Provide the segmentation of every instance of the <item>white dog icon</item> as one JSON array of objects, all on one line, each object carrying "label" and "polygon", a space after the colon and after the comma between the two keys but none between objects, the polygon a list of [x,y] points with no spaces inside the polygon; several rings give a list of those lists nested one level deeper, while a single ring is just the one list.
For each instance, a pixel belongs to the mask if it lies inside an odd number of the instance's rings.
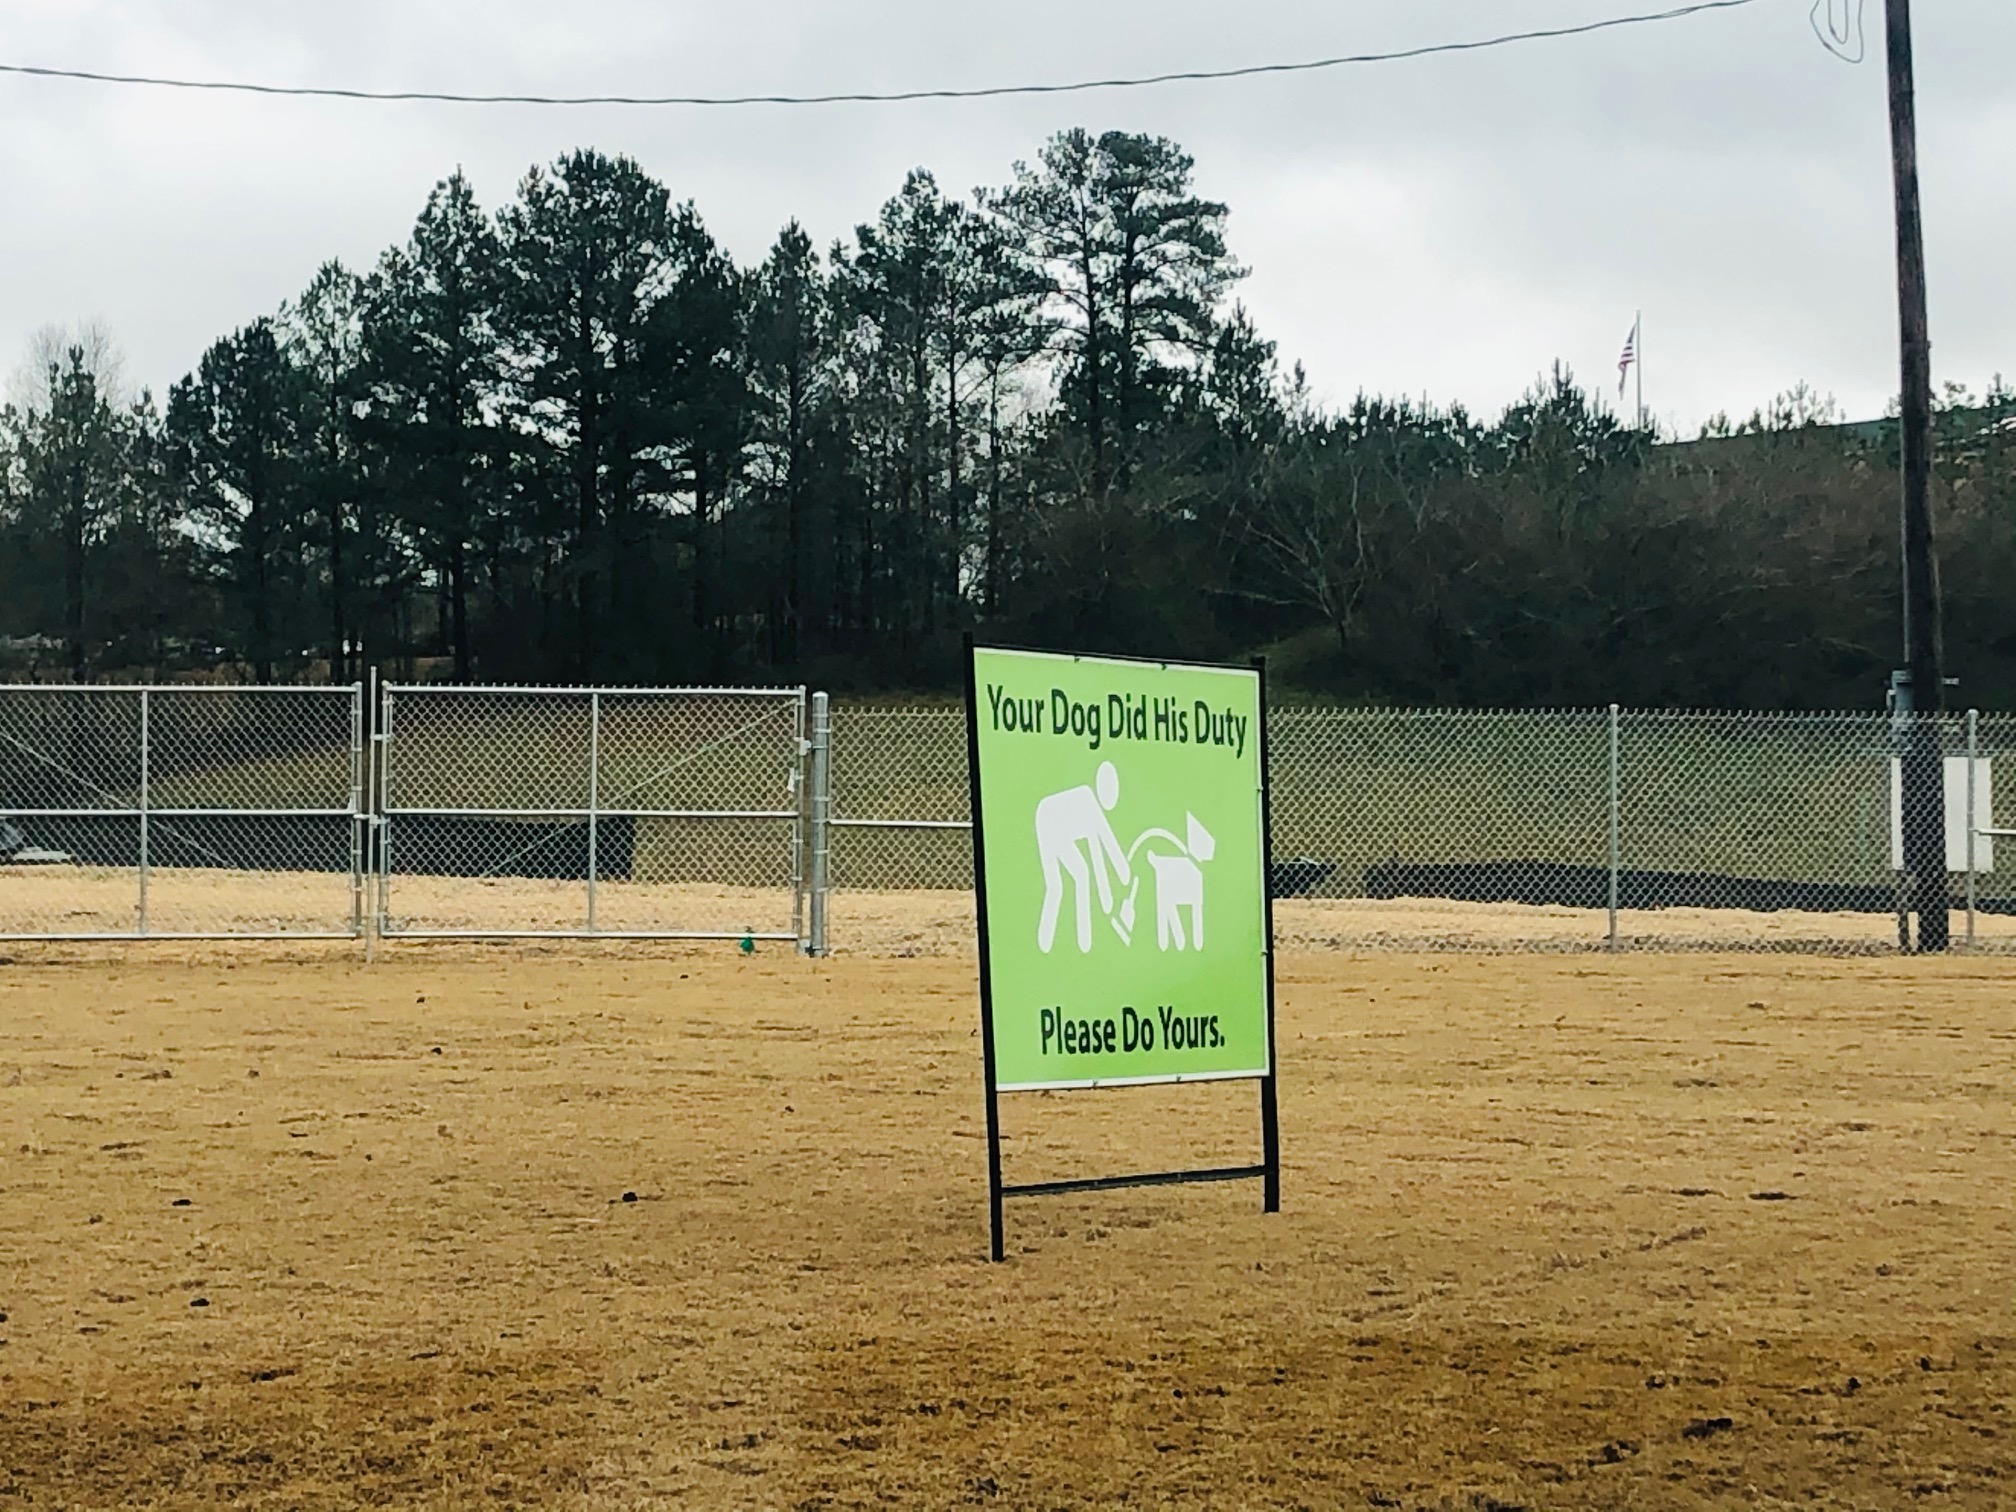
[{"label": "white dog icon", "polygon": [[[1151,829],[1134,842],[1136,852],[1149,840],[1165,841],[1177,847],[1173,855],[1150,849],[1146,858],[1155,880],[1157,945],[1161,951],[1203,949],[1205,941],[1205,879],[1200,863],[1210,862],[1215,853],[1215,839],[1194,814],[1186,814],[1186,835],[1181,839],[1160,829]],[[1115,927],[1124,941],[1132,940],[1138,879],[1122,905]],[[1186,938],[1185,912],[1189,918]]]}]

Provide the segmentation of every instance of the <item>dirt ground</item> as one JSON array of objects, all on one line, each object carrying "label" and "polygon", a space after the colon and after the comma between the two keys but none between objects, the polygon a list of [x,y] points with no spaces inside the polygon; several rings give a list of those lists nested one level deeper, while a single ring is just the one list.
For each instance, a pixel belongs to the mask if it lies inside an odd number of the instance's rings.
[{"label": "dirt ground", "polygon": [[[1505,951],[1580,952],[1607,950],[1608,918],[1605,911],[1499,902],[1477,903],[1435,899],[1294,898],[1274,902],[1275,933],[1285,948],[1322,951],[1485,952]],[[1851,913],[1763,912],[1733,909],[1678,908],[1619,911],[1619,946],[1625,950],[1884,954],[1898,950],[1895,916]],[[831,935],[837,950],[916,955],[971,952],[975,936],[974,900],[970,891],[835,892],[832,907]],[[2016,917],[1977,914],[1975,948],[1982,954],[2016,952]],[[1956,948],[1965,941],[1966,916],[1957,909],[1950,918]]]},{"label": "dirt ground", "polygon": [[[1317,950],[1486,951],[1504,950],[1583,951],[1605,947],[1609,921],[1603,910],[1426,899],[1294,898],[1275,903],[1277,936],[1288,946]],[[164,867],[149,874],[148,928],[156,933],[335,934],[349,931],[357,901],[348,875]],[[1897,921],[1890,915],[1690,908],[1621,911],[1618,938],[1625,949],[1882,953],[1897,949]],[[586,924],[587,892],[584,881],[403,876],[395,877],[386,902],[394,930],[576,931]],[[597,926],[605,930],[791,933],[795,923],[791,888],[603,880],[597,891]],[[128,868],[0,865],[0,935],[133,932],[138,922],[138,872]],[[974,948],[974,900],[970,890],[863,891],[841,888],[832,895],[830,939],[837,951],[903,955],[966,954]],[[2016,953],[2016,916],[1979,914],[1975,920],[1978,950]],[[378,905],[376,878],[371,880],[361,905],[368,913]],[[1965,913],[1955,911],[1955,942],[1965,937]]]},{"label": "dirt ground", "polygon": [[[1702,956],[1289,956],[1279,1006],[1285,1211],[1265,1218],[1251,1184],[1012,1202],[1009,1264],[984,1263],[984,1151],[971,961],[957,956],[805,962],[774,951],[404,946],[367,966],[356,947],[10,947],[0,974],[0,1507],[1365,1507],[1420,1509],[2016,1506],[2016,963]],[[1245,1084],[1008,1098],[1010,1180],[1251,1159],[1255,1092]]]}]

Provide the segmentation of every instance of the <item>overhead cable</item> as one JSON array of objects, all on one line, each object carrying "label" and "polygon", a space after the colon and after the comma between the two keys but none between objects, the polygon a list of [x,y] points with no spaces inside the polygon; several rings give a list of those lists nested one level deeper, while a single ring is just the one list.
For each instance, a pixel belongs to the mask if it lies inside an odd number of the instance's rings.
[{"label": "overhead cable", "polygon": [[113,85],[379,103],[405,102],[553,107],[785,107],[974,100],[1018,96],[1058,95],[1301,73],[1470,52],[1517,44],[1574,37],[1626,27],[1673,21],[1706,12],[1741,8],[1757,0],[1699,0],[1660,12],[1621,16],[1581,24],[1386,51],[1236,67],[1050,83],[812,94],[696,95],[559,95],[370,89],[144,75],[0,62],[0,75]]}]

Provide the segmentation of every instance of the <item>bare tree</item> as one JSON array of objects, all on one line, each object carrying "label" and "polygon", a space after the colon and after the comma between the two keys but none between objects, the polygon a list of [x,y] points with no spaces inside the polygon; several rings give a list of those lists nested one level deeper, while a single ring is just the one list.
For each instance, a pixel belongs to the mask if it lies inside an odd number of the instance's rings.
[{"label": "bare tree", "polygon": [[7,378],[6,402],[19,411],[32,412],[47,404],[51,371],[70,368],[74,352],[81,370],[92,378],[97,394],[113,407],[123,407],[134,400],[126,384],[124,355],[109,325],[96,317],[69,323],[46,323],[30,335],[23,357]]}]

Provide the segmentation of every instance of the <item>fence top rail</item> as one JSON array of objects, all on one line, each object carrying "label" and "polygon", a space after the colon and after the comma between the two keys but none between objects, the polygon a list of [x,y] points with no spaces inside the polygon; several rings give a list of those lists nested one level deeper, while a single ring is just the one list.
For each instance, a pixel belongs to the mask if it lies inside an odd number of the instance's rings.
[{"label": "fence top rail", "polygon": [[484,684],[401,684],[387,683],[382,686],[387,694],[462,695],[553,695],[584,696],[594,694],[613,696],[749,697],[797,700],[805,697],[807,690],[804,686],[665,686],[523,685]]},{"label": "fence top rail", "polygon": [[1270,718],[1407,718],[1453,720],[1497,720],[1594,719],[1655,720],[1771,723],[1775,724],[1864,722],[1887,723],[1901,717],[1928,722],[1941,720],[1962,721],[1971,713],[1987,720],[2008,717],[1989,710],[1955,710],[1899,716],[1884,710],[1839,710],[1835,711],[1649,708],[1628,707],[1472,708],[1423,706],[1342,706],[1275,704],[1269,707]]},{"label": "fence top rail", "polygon": [[185,807],[129,806],[120,807],[70,808],[43,807],[29,808],[13,807],[0,809],[0,818],[66,818],[87,819],[138,818],[353,818],[358,816],[358,809],[345,807]]},{"label": "fence top rail", "polygon": [[1968,714],[1983,711],[1951,709],[1935,712],[1918,712],[1901,716],[1888,710],[1724,710],[1702,709],[1638,709],[1624,707],[1619,710],[1621,718],[1685,721],[1747,721],[1779,724],[1812,723],[1871,722],[1887,723],[1903,718],[1921,722],[1964,721]]},{"label": "fence top rail", "polygon": [[298,696],[356,696],[364,691],[363,683],[332,685],[238,684],[88,684],[0,683],[0,696],[25,693],[66,694],[136,694],[140,693],[199,694],[272,694]]},{"label": "fence top rail", "polygon": [[[1275,703],[1269,706],[1269,718],[1350,720],[1357,719],[1514,720],[1580,719],[1585,720],[1647,720],[1795,723],[1887,722],[1899,717],[1885,710],[1817,710],[1642,708],[1623,705],[1533,708],[1377,705],[1369,706]],[[835,703],[834,714],[843,719],[940,717],[950,719],[963,716],[963,703],[951,702],[940,704]],[[1997,711],[1948,709],[1937,714],[1924,713],[1908,717],[1923,720],[1963,720],[1972,713],[1985,721],[2013,717]]]},{"label": "fence top rail", "polygon": [[876,702],[852,703],[835,700],[832,705],[834,712],[853,718],[882,715],[893,716],[964,716],[964,703],[955,700],[938,703],[886,703]]},{"label": "fence top rail", "polygon": [[379,812],[387,818],[489,818],[504,819],[531,818],[565,820],[608,819],[793,820],[799,817],[797,810],[771,809],[734,809],[527,806],[521,807],[386,807]]}]

